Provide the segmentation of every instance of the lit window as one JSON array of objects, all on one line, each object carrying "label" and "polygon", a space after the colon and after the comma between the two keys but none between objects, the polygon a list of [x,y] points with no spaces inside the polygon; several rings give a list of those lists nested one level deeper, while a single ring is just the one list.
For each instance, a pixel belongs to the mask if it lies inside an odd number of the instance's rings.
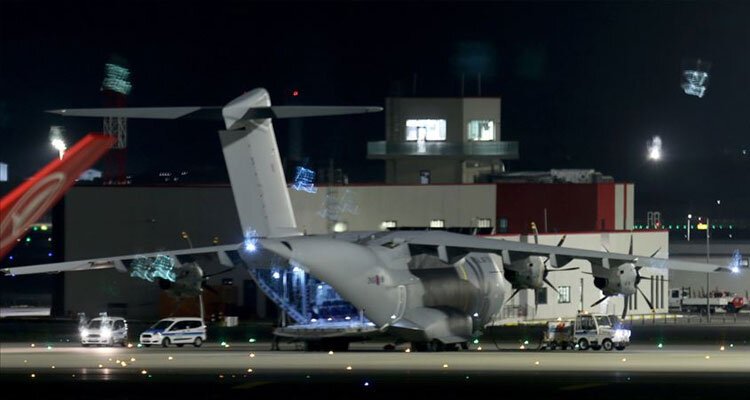
[{"label": "lit window", "polygon": [[446,141],[446,120],[442,119],[411,119],[406,121],[406,141],[415,141],[419,142],[430,141]]},{"label": "lit window", "polygon": [[558,298],[558,303],[570,303],[570,286],[562,286],[558,287],[558,289],[559,293]]},{"label": "lit window", "polygon": [[382,226],[385,229],[393,229],[397,227],[397,222],[393,220],[389,220],[387,221],[383,221]]},{"label": "lit window", "polygon": [[430,184],[431,178],[431,172],[428,170],[421,170],[420,173],[420,184]]},{"label": "lit window", "polygon": [[430,228],[444,228],[445,226],[445,220],[441,219],[432,219],[430,223]]},{"label": "lit window", "polygon": [[346,222],[340,221],[338,222],[336,222],[333,227],[333,231],[337,233],[346,232],[348,229],[348,225]]},{"label": "lit window", "polygon": [[495,128],[493,120],[474,120],[469,122],[468,127],[468,133],[467,137],[469,141],[491,141],[495,140]]},{"label": "lit window", "polygon": [[491,220],[488,218],[477,218],[477,227],[480,228],[490,228],[491,226]]}]

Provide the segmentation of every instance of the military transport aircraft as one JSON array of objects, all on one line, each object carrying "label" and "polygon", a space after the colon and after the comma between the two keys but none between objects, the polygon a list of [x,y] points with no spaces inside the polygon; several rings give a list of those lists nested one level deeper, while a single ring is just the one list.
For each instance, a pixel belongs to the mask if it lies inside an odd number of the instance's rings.
[{"label": "military transport aircraft", "polygon": [[630,254],[586,250],[564,247],[515,242],[440,231],[379,231],[316,235],[304,235],[298,231],[272,125],[271,119],[375,112],[383,109],[375,107],[271,106],[268,91],[256,88],[221,107],[188,107],[56,110],[58,114],[72,116],[175,119],[185,117],[222,118],[227,129],[218,131],[241,225],[246,234],[244,243],[163,252],[6,269],[5,273],[16,274],[79,270],[112,266],[126,271],[126,263],[137,257],[154,258],[167,255],[174,260],[189,256],[213,254],[221,265],[251,268],[270,268],[269,255],[283,258],[330,285],[344,298],[364,313],[366,317],[383,331],[412,344],[416,350],[439,350],[448,346],[465,345],[475,332],[480,331],[501,309],[506,300],[505,283],[510,283],[514,289],[537,289],[543,287],[548,272],[562,268],[573,260],[587,260],[591,265],[595,285],[607,296],[634,295],[642,278],[639,272],[642,268],[675,269],[703,272],[721,271],[720,266],[632,255],[632,244]]}]

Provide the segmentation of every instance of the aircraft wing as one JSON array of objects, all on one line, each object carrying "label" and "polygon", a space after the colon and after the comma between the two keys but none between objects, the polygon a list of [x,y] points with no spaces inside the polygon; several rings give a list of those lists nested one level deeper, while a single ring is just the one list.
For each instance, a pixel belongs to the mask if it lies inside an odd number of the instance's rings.
[{"label": "aircraft wing", "polygon": [[411,245],[434,246],[445,246],[449,258],[454,255],[458,258],[469,252],[484,252],[493,253],[503,257],[505,263],[530,256],[550,257],[550,265],[554,268],[560,268],[575,259],[587,260],[594,265],[606,267],[615,266],[625,263],[632,263],[638,267],[646,267],[660,269],[672,269],[696,272],[720,272],[730,270],[725,266],[640,256],[628,254],[580,249],[501,240],[436,231],[424,232],[414,231],[406,241]]},{"label": "aircraft wing", "polygon": [[112,268],[116,268],[123,273],[127,271],[126,264],[138,258],[151,258],[161,256],[168,256],[176,259],[178,256],[196,256],[201,255],[216,254],[220,262],[225,265],[234,265],[228,253],[240,249],[241,244],[231,244],[179,250],[136,254],[111,257],[106,257],[84,260],[55,263],[7,268],[0,270],[0,274],[11,276],[44,273],[55,273],[71,271],[80,271]]}]

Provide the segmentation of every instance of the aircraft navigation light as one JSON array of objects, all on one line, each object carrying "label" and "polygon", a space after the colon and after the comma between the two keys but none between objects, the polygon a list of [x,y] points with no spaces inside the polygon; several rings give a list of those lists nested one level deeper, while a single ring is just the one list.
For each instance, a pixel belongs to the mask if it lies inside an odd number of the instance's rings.
[{"label": "aircraft navigation light", "polygon": [[280,273],[278,271],[274,271],[272,275],[273,278],[275,279],[279,279],[280,277]]},{"label": "aircraft navigation light", "polygon": [[254,239],[247,239],[245,242],[245,250],[248,252],[252,253],[256,251],[257,250],[257,246]]}]

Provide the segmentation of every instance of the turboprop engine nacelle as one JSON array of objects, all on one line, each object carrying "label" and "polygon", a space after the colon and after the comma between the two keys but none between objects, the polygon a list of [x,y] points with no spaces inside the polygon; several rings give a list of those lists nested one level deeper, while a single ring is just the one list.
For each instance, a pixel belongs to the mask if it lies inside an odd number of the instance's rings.
[{"label": "turboprop engine nacelle", "polygon": [[159,287],[167,292],[171,296],[179,299],[195,297],[202,293],[202,287],[204,279],[204,274],[202,268],[195,262],[182,264],[180,268],[175,268],[175,281],[170,281],[162,278],[158,278]]},{"label": "turboprop engine nacelle", "polygon": [[617,266],[611,266],[607,271],[605,276],[594,276],[594,285],[601,290],[605,296],[609,296],[622,294],[628,296],[636,293],[637,278],[638,276],[634,263],[624,263]]},{"label": "turboprop engine nacelle", "polygon": [[543,287],[544,283],[544,275],[545,271],[544,258],[540,256],[529,256],[510,263],[504,266],[504,271],[505,279],[512,284],[514,289],[537,289]]}]

